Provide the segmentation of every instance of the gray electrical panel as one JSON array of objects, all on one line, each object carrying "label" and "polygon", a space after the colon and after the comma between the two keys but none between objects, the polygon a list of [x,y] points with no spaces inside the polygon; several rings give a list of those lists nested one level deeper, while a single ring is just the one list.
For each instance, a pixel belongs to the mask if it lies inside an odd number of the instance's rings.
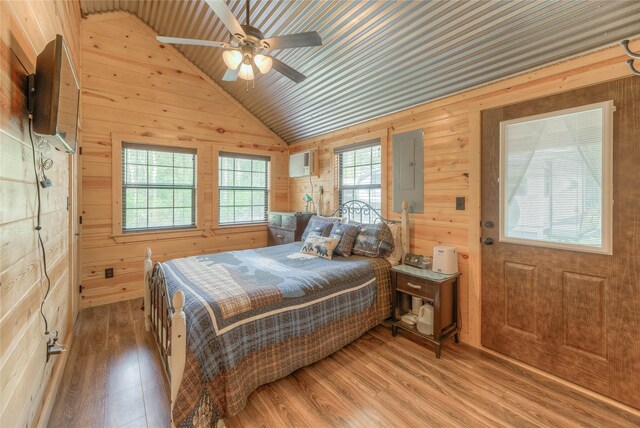
[{"label": "gray electrical panel", "polygon": [[392,145],[392,167],[393,181],[392,198],[393,212],[402,212],[402,201],[407,200],[409,203],[409,212],[414,213],[424,213],[424,158],[423,129],[412,131],[393,135]]}]

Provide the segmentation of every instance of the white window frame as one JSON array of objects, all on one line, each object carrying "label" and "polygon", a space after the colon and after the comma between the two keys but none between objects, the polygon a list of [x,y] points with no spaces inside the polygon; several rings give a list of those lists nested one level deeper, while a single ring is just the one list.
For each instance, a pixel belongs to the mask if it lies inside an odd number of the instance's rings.
[{"label": "white window frame", "polygon": [[[151,189],[162,189],[162,185],[130,185],[125,184],[125,174],[124,169],[126,165],[124,153],[127,148],[150,151],[157,151],[175,154],[176,153],[185,153],[184,147],[142,143],[130,141],[122,141],[120,150],[122,170],[121,171],[121,203],[122,207],[121,216],[121,229],[123,234],[131,234],[168,231],[192,230],[197,228],[198,206],[198,153],[196,148],[187,148],[189,153],[194,156],[194,182],[192,187],[182,187],[178,185],[171,187],[168,186],[164,188],[172,190],[186,188],[192,189],[193,200],[192,213],[193,223],[189,225],[177,225],[154,227],[134,228],[130,229],[126,228],[126,200],[125,193],[127,188],[132,187]],[[147,212],[153,208],[147,206]]]},{"label": "white window frame", "polygon": [[[612,100],[536,115],[519,118],[500,122],[500,138],[499,205],[499,242],[573,251],[612,255],[613,211],[613,115],[616,109]],[[584,245],[561,243],[509,237],[505,235],[506,224],[505,217],[506,212],[505,195],[506,189],[504,177],[506,177],[506,158],[505,154],[506,138],[506,127],[513,124],[592,110],[601,109],[603,118],[602,135],[602,214],[602,245],[598,247]]]},{"label": "white window frame", "polygon": [[[338,205],[350,201],[342,199],[342,192],[345,190],[370,190],[368,191],[379,189],[381,199],[379,208],[373,207],[378,211],[382,212],[384,205],[383,183],[384,181],[384,160],[383,155],[384,151],[384,147],[380,138],[340,147],[334,150],[336,170],[336,183],[337,197]],[[381,173],[379,184],[361,185],[350,185],[342,186],[343,169],[344,167],[342,157],[345,154],[368,148],[374,148],[379,146],[381,155],[380,164]],[[370,204],[370,200],[365,203]],[[375,165],[372,162],[370,166]]]},{"label": "white window frame", "polygon": [[[271,205],[271,191],[272,169],[273,160],[271,156],[246,152],[221,150],[216,153],[215,160],[216,170],[214,173],[216,182],[216,186],[218,190],[215,207],[216,213],[216,222],[219,228],[227,228],[249,226],[263,225],[268,223],[268,216]],[[224,157],[223,152],[230,156],[225,157],[249,159],[258,157],[267,162],[266,175],[266,198],[265,217],[263,221],[255,220],[256,221],[222,223],[220,220],[220,212],[221,208],[220,201],[220,192],[221,188],[220,181],[220,159]],[[227,189],[230,190],[237,190],[235,189]],[[237,188],[238,186],[232,186]]]}]

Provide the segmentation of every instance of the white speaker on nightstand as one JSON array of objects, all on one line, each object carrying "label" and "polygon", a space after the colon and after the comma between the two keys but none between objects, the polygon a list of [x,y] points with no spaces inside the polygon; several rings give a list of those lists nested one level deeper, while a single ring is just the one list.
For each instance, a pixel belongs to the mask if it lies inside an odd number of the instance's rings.
[{"label": "white speaker on nightstand", "polygon": [[458,266],[457,251],[455,247],[447,246],[434,246],[432,270],[435,272],[446,274],[453,274],[458,272]]}]

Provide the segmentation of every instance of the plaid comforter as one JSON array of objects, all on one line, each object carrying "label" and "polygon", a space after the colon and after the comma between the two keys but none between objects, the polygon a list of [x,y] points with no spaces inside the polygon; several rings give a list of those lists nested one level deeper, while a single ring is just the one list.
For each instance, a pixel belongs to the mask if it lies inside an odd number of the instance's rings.
[{"label": "plaid comforter", "polygon": [[248,395],[259,386],[283,377],[299,368],[324,358],[359,337],[390,315],[390,264],[386,259],[355,256],[350,258],[336,257],[332,260],[300,254],[300,244],[294,243],[275,247],[198,256],[172,260],[162,264],[170,294],[180,289],[185,293],[186,301],[184,310],[187,315],[187,354],[185,370],[173,412],[175,426],[214,426],[217,420],[237,413],[244,408]]}]

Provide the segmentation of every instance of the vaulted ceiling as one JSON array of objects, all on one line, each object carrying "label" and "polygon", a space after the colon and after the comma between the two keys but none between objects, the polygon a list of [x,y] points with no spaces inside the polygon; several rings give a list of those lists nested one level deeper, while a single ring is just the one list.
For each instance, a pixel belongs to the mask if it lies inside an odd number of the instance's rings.
[{"label": "vaulted ceiling", "polygon": [[[287,142],[296,141],[414,106],[430,100],[613,43],[640,32],[640,1],[553,0],[395,1],[328,1],[289,0],[279,1],[255,0],[251,2],[251,24],[268,36],[315,30],[321,35],[325,46],[275,51],[274,56],[308,76],[304,82],[296,84],[274,71],[258,76],[254,83],[245,81],[225,82],[221,80],[226,69],[220,49],[190,46],[177,46],[179,50]],[[203,0],[179,1],[153,0],[80,0],[83,14],[123,10],[134,13],[161,35],[214,40],[229,40],[229,33]],[[245,22],[244,1],[228,0],[229,6],[240,22]]]}]

